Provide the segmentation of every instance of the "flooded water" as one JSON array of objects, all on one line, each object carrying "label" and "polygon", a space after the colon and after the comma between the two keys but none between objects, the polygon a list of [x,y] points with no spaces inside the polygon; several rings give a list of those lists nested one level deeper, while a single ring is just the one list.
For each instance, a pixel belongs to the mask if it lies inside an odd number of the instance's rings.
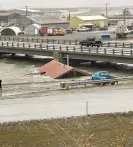
[{"label": "flooded water", "polygon": [[45,62],[37,62],[33,60],[29,61],[24,61],[27,60],[21,57],[21,59],[12,59],[8,57],[9,58],[0,59],[0,78],[2,79],[3,87],[3,91],[2,98],[8,98],[9,96],[15,98],[15,97],[17,98],[21,96],[19,95],[26,95],[30,96],[29,94],[34,92],[38,92],[43,90],[45,89],[46,91],[46,85],[47,81],[49,83],[54,82],[54,80],[50,78],[45,76],[35,75],[34,74],[39,66],[43,65]]},{"label": "flooded water", "polygon": [[[35,73],[38,67],[46,63],[45,60],[43,61],[31,59],[31,60],[23,58],[24,57],[14,59],[9,57],[7,58],[0,59],[0,78],[2,79],[3,83],[3,92],[2,97],[3,99],[10,98],[27,98],[37,97],[41,95],[39,94],[45,94],[52,90],[52,91],[55,90],[59,89],[61,80],[54,80],[50,78],[45,76],[36,75],[32,74]],[[132,73],[119,70],[115,69],[105,66],[96,65],[94,66],[89,65],[87,66],[81,66],[79,67],[89,71],[89,73],[93,73],[100,70],[106,70],[110,71],[112,75],[117,76],[127,76],[132,75]],[[89,77],[81,77],[80,80],[82,79],[86,79]]]},{"label": "flooded water", "polygon": [[[132,91],[133,85],[123,86],[111,86],[103,88],[100,87],[87,89],[63,90],[59,90],[61,80],[54,80],[49,77],[31,74],[35,72],[37,68],[45,63],[45,61],[32,60],[28,60],[24,58],[18,59],[4,58],[0,60],[0,77],[3,82],[3,91],[0,102],[0,122],[17,121],[33,119],[39,119],[60,117],[69,116],[86,115],[86,101],[90,102],[89,103],[89,107],[88,112],[90,114],[111,112],[115,112],[128,111],[132,110],[132,96],[133,92]],[[109,70],[112,75],[121,76],[125,76],[132,75],[132,73],[118,70],[109,67],[105,67],[97,65],[93,66],[90,65],[86,66],[79,67],[87,70],[91,73],[101,70]],[[88,77],[82,77],[80,78],[75,78],[78,79],[88,79]],[[107,105],[102,110],[101,108],[104,103]],[[127,98],[127,92],[130,95]],[[75,80],[73,79],[64,79],[67,80]],[[112,93],[111,95],[108,93]]]}]

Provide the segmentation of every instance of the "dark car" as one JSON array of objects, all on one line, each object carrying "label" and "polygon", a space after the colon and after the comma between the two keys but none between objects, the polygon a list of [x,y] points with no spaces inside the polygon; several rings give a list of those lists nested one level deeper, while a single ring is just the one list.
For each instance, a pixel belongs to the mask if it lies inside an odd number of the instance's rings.
[{"label": "dark car", "polygon": [[73,30],[69,28],[66,28],[66,32],[69,33],[73,33]]},{"label": "dark car", "polygon": [[87,46],[87,47],[91,46],[91,47],[95,46],[99,47],[103,44],[102,43],[101,39],[97,39],[96,37],[92,37],[88,38],[84,40],[79,43],[81,46]]}]

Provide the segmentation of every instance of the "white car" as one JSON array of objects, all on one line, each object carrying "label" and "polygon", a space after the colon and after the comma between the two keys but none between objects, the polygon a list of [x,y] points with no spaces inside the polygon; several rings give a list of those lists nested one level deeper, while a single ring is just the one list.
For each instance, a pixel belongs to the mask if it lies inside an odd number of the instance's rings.
[{"label": "white car", "polygon": [[77,28],[76,31],[81,32],[91,31],[90,30],[90,28],[82,27],[81,28]]}]

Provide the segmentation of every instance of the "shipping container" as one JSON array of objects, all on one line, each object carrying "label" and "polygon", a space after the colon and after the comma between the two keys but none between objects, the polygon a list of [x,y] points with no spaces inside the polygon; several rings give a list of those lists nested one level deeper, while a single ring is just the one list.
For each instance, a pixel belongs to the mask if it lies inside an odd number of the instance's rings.
[{"label": "shipping container", "polygon": [[47,27],[41,27],[40,31],[40,35],[43,36],[47,34]]},{"label": "shipping container", "polygon": [[102,34],[101,37],[102,40],[110,40],[110,35],[108,34]]},{"label": "shipping container", "polygon": [[47,35],[50,36],[55,36],[56,35],[55,32],[55,28],[48,28],[47,31]]}]

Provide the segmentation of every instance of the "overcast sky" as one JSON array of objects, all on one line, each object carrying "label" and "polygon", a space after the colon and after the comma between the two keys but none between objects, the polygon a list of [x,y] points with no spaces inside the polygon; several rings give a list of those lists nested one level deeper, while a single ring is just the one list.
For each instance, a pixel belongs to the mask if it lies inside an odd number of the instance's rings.
[{"label": "overcast sky", "polygon": [[126,5],[129,6],[133,5],[133,0],[0,0],[2,3],[2,8],[5,9],[20,8],[24,8],[25,5],[26,7],[26,5],[30,7],[74,7],[78,6],[76,7],[82,6],[80,7],[85,6],[104,6],[105,3],[108,2],[110,3],[110,6]]}]

